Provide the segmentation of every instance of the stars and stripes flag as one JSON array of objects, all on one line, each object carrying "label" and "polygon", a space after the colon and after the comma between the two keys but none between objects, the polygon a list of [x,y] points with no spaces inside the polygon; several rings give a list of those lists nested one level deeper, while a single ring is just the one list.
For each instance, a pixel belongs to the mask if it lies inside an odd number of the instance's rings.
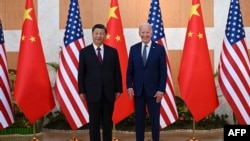
[{"label": "stars and stripes flag", "polygon": [[107,25],[107,36],[105,42],[105,44],[109,45],[117,49],[119,57],[121,70],[122,74],[123,92],[121,95],[115,102],[114,110],[112,118],[114,123],[115,124],[119,123],[122,120],[130,115],[134,112],[134,101],[127,96],[126,83],[126,71],[128,63],[128,56],[125,41],[120,13],[119,9],[118,0],[111,0],[109,13]]},{"label": "stars and stripes flag", "polygon": [[210,59],[208,47],[204,25],[201,6],[200,0],[192,0],[192,4],[190,12],[189,22],[187,27],[185,41],[181,61],[178,79],[181,95],[181,96],[188,108],[192,114],[193,118],[198,122],[199,121],[211,113],[216,109],[219,104],[217,95],[216,90],[214,78],[213,71]]},{"label": "stars and stripes flag", "polygon": [[232,109],[240,125],[241,124],[250,124],[250,65],[248,51],[245,41],[245,34],[244,29],[240,7],[239,0],[231,0],[225,32],[225,36],[223,40],[222,51],[220,56],[219,71],[218,79],[221,90]]},{"label": "stars and stripes flag", "polygon": [[14,122],[14,120],[12,108],[11,95],[9,79],[8,74],[7,60],[5,48],[4,43],[4,38],[2,26],[1,19],[0,22],[0,130],[9,126]]},{"label": "stars and stripes flag", "polygon": [[40,37],[35,11],[34,7],[33,0],[26,0],[22,30],[20,42],[20,46],[17,67],[15,87],[15,92],[14,94],[15,100],[18,106],[27,118],[31,123],[35,123],[39,119],[49,112],[55,107],[55,103],[50,82],[44,54],[43,53],[42,45]]},{"label": "stars and stripes flag", "polygon": [[70,3],[66,28],[64,38],[64,43],[65,47],[62,47],[58,69],[57,74],[55,89],[55,91],[60,107],[64,114],[72,129],[74,130],[88,123],[89,119],[86,102],[81,99],[78,92],[78,82],[77,78],[78,72],[79,52],[85,45],[79,8],[78,0],[71,0]]},{"label": "stars and stripes flag", "polygon": [[178,114],[174,96],[173,83],[171,74],[171,70],[168,55],[168,50],[165,36],[163,22],[162,22],[160,5],[159,0],[152,0],[151,3],[149,14],[148,23],[150,23],[152,26],[153,31],[152,40],[164,46],[165,49],[167,54],[166,56],[167,64],[167,69],[168,73],[166,85],[166,93],[164,96],[164,97],[161,102],[160,115],[160,124],[161,128],[163,128],[171,124],[177,120],[178,118]]}]

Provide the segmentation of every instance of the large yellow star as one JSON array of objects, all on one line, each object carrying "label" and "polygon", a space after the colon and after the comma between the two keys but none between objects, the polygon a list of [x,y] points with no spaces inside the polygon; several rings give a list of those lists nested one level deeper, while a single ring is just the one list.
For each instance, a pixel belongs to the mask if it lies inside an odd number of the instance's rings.
[{"label": "large yellow star", "polygon": [[115,13],[116,9],[117,11],[118,6],[113,6],[115,7],[111,7],[109,10],[108,20],[108,22],[111,17],[112,17],[117,19],[117,15]]},{"label": "large yellow star", "polygon": [[200,16],[198,11],[197,10],[200,5],[201,4],[194,4],[196,5],[192,5],[190,13],[190,18],[194,15]]},{"label": "large yellow star", "polygon": [[27,8],[29,9],[25,9],[24,14],[24,20],[27,19],[32,20],[32,16],[31,18],[30,13],[33,9],[31,8]]}]

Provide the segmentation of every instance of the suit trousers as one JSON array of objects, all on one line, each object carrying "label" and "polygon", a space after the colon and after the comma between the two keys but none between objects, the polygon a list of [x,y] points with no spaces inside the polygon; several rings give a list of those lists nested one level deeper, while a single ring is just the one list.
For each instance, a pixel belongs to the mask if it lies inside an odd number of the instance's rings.
[{"label": "suit trousers", "polygon": [[114,108],[114,102],[111,102],[106,99],[108,98],[105,98],[104,93],[100,101],[96,102],[87,102],[88,106],[89,116],[89,131],[90,141],[101,141],[100,125],[101,126],[102,124],[102,135],[103,141],[112,141],[112,126],[113,128],[112,116]]},{"label": "suit trousers", "polygon": [[160,131],[160,119],[159,121],[160,113],[160,103],[156,103],[156,99],[157,98],[153,97],[146,96],[144,90],[141,96],[135,96],[135,117],[136,135],[136,141],[144,141],[145,123],[146,112],[146,108],[148,109],[151,127],[152,137],[152,141],[159,141]]}]

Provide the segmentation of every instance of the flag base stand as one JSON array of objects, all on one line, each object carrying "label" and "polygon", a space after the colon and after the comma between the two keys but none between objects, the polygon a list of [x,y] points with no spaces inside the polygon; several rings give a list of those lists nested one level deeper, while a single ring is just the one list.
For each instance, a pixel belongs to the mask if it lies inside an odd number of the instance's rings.
[{"label": "flag base stand", "polygon": [[198,138],[193,137],[187,141],[201,141],[197,139]]},{"label": "flag base stand", "polygon": [[75,131],[74,129],[72,135],[71,139],[67,140],[70,141],[82,141],[75,136]]},{"label": "flag base stand", "polygon": [[78,137],[73,136],[72,137],[69,141],[82,141],[77,138]]},{"label": "flag base stand", "polygon": [[40,141],[35,137],[34,137],[29,141]]}]

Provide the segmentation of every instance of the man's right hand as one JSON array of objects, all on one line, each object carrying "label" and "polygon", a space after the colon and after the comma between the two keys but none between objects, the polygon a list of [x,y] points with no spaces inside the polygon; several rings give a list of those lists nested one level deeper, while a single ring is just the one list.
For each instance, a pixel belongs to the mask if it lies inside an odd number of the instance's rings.
[{"label": "man's right hand", "polygon": [[134,95],[134,91],[133,88],[126,89],[128,90],[128,95],[130,99],[132,99]]}]

